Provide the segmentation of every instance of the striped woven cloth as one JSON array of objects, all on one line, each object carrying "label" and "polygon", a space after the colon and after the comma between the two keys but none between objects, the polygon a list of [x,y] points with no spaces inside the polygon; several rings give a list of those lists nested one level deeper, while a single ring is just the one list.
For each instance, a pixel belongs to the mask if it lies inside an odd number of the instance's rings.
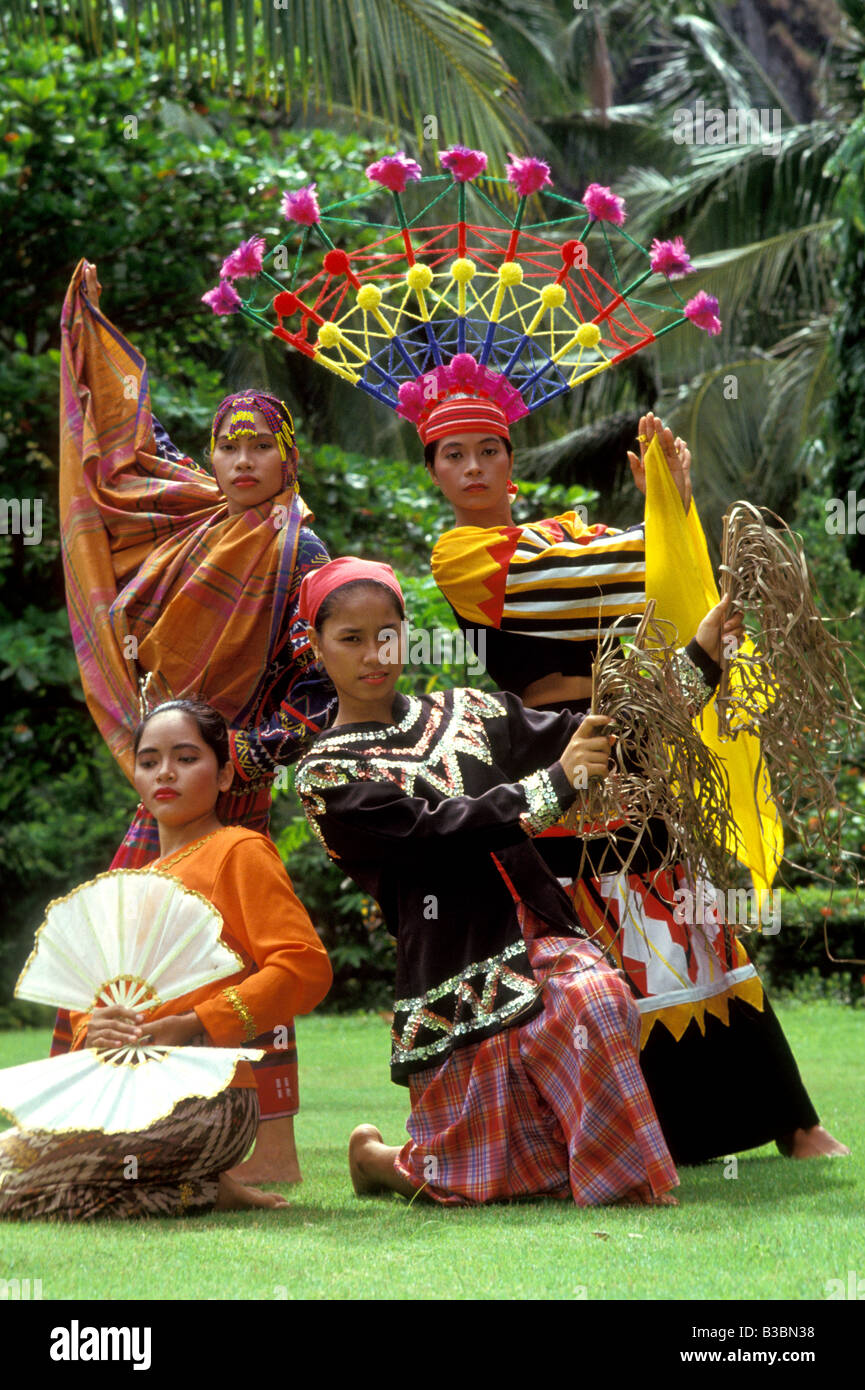
[{"label": "striped woven cloth", "polygon": [[459,527],[442,535],[434,547],[431,562],[434,578],[458,614],[467,622],[493,627],[514,634],[596,644],[616,619],[628,614],[632,623],[620,625],[618,632],[634,632],[645,607],[645,543],[642,525],[618,532],[603,525],[586,526],[573,511],[560,516],[520,527]]}]

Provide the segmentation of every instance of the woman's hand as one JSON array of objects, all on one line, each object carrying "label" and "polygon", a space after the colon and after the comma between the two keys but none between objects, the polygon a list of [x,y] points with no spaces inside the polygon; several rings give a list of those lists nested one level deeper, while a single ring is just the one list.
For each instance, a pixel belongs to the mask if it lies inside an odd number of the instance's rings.
[{"label": "woman's hand", "polygon": [[598,733],[611,720],[610,716],[598,715],[588,715],[566,747],[559,760],[571,785],[580,788],[585,788],[592,777],[606,777],[610,769],[610,751],[614,736]]},{"label": "woman's hand", "polygon": [[685,513],[689,511],[692,495],[690,476],[691,454],[685,442],[679,437],[674,438],[670,429],[664,426],[662,421],[651,412],[641,418],[639,425],[639,440],[640,452],[639,459],[632,451],[627,453],[636,486],[645,496],[646,484],[645,455],[652,438],[657,434],[672,477],[682,500]]},{"label": "woman's hand", "polygon": [[98,308],[102,287],[98,280],[97,268],[93,263],[85,263],[83,278],[85,291],[88,299],[94,308]]},{"label": "woman's hand", "polygon": [[101,1051],[142,1043],[149,1043],[160,1046],[175,1046],[188,1044],[193,1038],[205,1032],[194,1010],[182,1015],[170,1015],[147,1023],[145,1014],[136,1013],[118,1005],[95,1008],[87,1029],[86,1045]]},{"label": "woman's hand", "polygon": [[729,594],[703,618],[695,635],[697,643],[717,664],[721,665],[722,647],[724,656],[727,661],[732,659],[745,636],[743,617],[741,611],[732,611],[728,617]]},{"label": "woman's hand", "polygon": [[117,1004],[94,1008],[86,1033],[86,1046],[102,1051],[127,1046],[136,1042],[143,1031],[138,1025],[142,1016]]},{"label": "woman's hand", "polygon": [[146,1041],[158,1046],[181,1046],[189,1044],[194,1037],[204,1034],[203,1026],[193,1010],[182,1015],[170,1015],[144,1024],[141,1032]]}]

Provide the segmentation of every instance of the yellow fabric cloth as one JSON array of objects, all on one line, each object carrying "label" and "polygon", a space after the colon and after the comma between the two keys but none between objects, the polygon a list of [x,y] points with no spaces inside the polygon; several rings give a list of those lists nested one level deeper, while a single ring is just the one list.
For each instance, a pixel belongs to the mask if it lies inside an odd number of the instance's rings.
[{"label": "yellow fabric cloth", "polygon": [[[720,601],[696,504],[693,500],[687,516],[684,512],[680,497],[655,436],[646,454],[646,597],[656,599],[656,616],[675,622],[681,643],[689,642],[707,611]],[[694,723],[708,748],[719,758],[726,770],[730,785],[730,801],[738,832],[737,857],[749,870],[757,893],[770,887],[783,855],[783,833],[765,767],[761,762],[759,740],[755,735],[741,731],[734,741],[722,741],[719,736],[716,704],[714,698]]]}]

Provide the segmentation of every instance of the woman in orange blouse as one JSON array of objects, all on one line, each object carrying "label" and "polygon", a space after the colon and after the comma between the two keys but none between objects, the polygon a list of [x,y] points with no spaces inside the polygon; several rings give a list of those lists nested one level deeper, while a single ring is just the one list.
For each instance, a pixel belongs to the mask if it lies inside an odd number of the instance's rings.
[{"label": "woman in orange blouse", "polygon": [[[309,1013],[327,992],[333,977],[327,955],[287,876],[275,847],[265,836],[240,826],[222,826],[215,813],[216,798],[232,779],[226,723],[216,711],[194,700],[175,700],[158,707],[142,723],[135,738],[135,788],[159,826],[160,856],[153,866],[206,897],[223,917],[222,939],[244,962],[236,974],[141,1014],[114,1005],[97,1008],[92,1015],[73,1014],[74,1048],[89,1046],[104,1050],[144,1039],[166,1046],[197,1042],[227,1047],[247,1044],[266,1030],[275,1030],[276,1043],[295,1015]],[[259,1110],[251,1065],[240,1062],[229,1090],[211,1101],[194,1100],[180,1103],[194,1116],[212,1166],[201,1193],[189,1182],[189,1134],[178,1122],[179,1105],[165,1124],[175,1122],[158,1157],[142,1167],[138,1182],[115,1181],[99,1164],[98,1196],[91,1201],[84,1167],[76,1186],[71,1155],[62,1171],[55,1152],[52,1159],[54,1194],[47,1208],[31,1189],[30,1208],[6,1215],[167,1215],[173,1210],[286,1205],[282,1197],[245,1186],[224,1170],[241,1161],[254,1136]],[[97,1151],[120,1148],[130,1153],[130,1135],[89,1135],[88,1163]],[[168,1152],[179,1136],[184,1144],[173,1173]],[[63,1208],[63,1186],[74,1190],[74,1201],[82,1210]],[[215,1106],[220,1111],[206,1121],[195,1110]],[[141,1136],[153,1148],[154,1127]],[[214,1125],[225,1131],[216,1146]],[[148,1166],[156,1178],[148,1192]]]}]

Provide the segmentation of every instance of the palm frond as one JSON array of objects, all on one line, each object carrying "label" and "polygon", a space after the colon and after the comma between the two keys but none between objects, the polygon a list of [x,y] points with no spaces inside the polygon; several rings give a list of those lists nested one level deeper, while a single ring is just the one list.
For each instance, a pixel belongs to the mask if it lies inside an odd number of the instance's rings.
[{"label": "palm frond", "polygon": [[753,228],[756,219],[765,235],[799,222],[817,222],[829,214],[839,180],[825,176],[826,161],[840,142],[841,135],[836,122],[822,121],[789,128],[772,147],[748,143],[686,147],[692,152],[690,162],[683,172],[670,179],[659,178],[657,171],[633,167],[619,190],[631,198],[629,230],[637,238],[658,234],[658,226],[687,225],[689,246],[698,250],[741,241],[743,230]]},{"label": "palm frond", "polygon": [[[276,9],[247,0],[160,0],[153,5],[129,4],[123,17],[108,0],[58,0],[48,15],[54,33],[63,30],[88,53],[99,54],[104,45],[124,40],[131,53],[146,43],[158,48],[175,70],[198,75],[206,61],[211,79],[231,88],[240,85],[247,99],[279,92],[305,109],[311,103],[326,107],[335,101],[348,102],[357,117],[381,118],[393,139],[408,127],[418,142],[473,144],[484,148],[499,168],[510,146],[522,148],[532,134],[516,80],[485,27],[469,13],[443,0],[286,0]],[[40,9],[18,0],[4,24],[14,39],[40,40]],[[549,44],[553,17],[549,0],[540,0],[539,15],[529,26],[540,55]],[[507,10],[514,24],[530,7],[512,0]]]}]

